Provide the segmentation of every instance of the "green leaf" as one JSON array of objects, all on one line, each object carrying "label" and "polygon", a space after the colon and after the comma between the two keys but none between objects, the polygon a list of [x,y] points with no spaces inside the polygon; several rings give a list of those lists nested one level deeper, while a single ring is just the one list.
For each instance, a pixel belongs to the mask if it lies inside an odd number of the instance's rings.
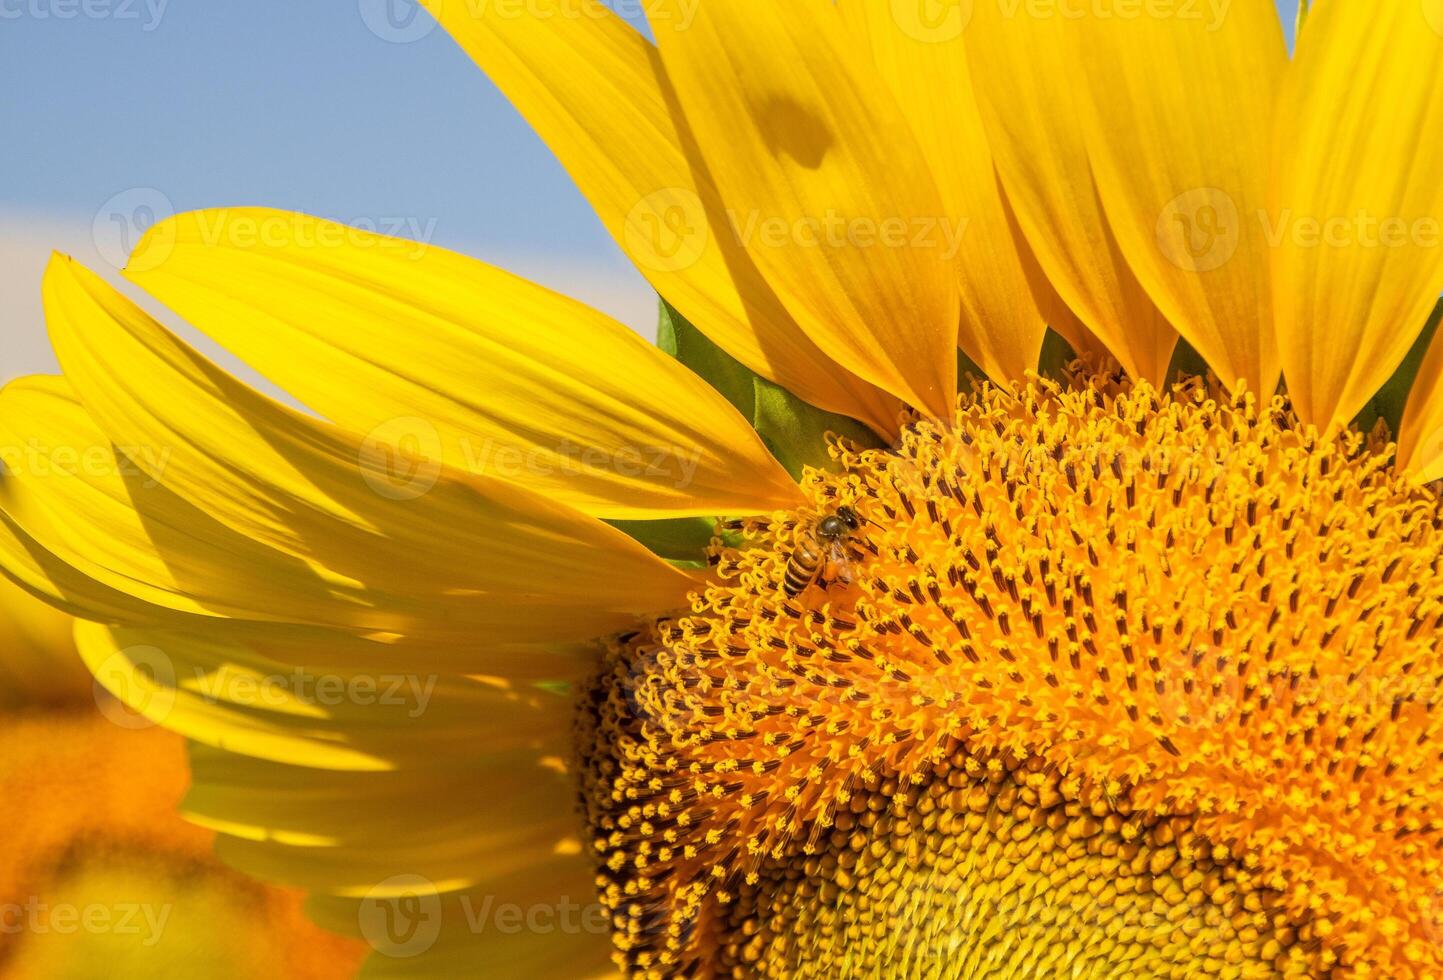
[{"label": "green leaf", "polygon": [[971,378],[983,382],[988,378],[985,373],[960,347],[957,351],[957,371],[959,391],[966,392]]},{"label": "green leaf", "polygon": [[822,469],[834,469],[835,465],[828,454],[825,438],[828,432],[836,433],[866,447],[879,448],[885,443],[867,427],[848,417],[826,412],[803,401],[779,386],[758,376],[754,376],[754,408],[751,414],[752,424],[774,456],[795,479],[800,479],[806,466]]},{"label": "green leaf", "polygon": [[[800,479],[804,467],[833,468],[824,440],[828,431],[839,434],[867,447],[880,447],[885,443],[866,426],[846,416],[825,412],[751,371],[706,336],[663,300],[661,304],[657,346],[696,373],[732,404],[756,430],[771,453],[795,479]],[[716,521],[705,517],[672,520],[608,522],[668,561],[687,567],[704,566],[706,549],[717,530]],[[740,538],[723,534],[722,539],[734,544]]]},{"label": "green leaf", "polygon": [[1049,328],[1045,335],[1038,362],[1038,375],[1062,383],[1066,382],[1066,369],[1077,357],[1075,350],[1060,334]]},{"label": "green leaf", "polygon": [[1387,424],[1392,435],[1398,433],[1407,399],[1415,381],[1423,359],[1443,317],[1443,300],[1440,300],[1424,328],[1399,367],[1354,420],[1354,425],[1363,432],[1369,432],[1380,418]]},{"label": "green leaf", "polygon": [[702,333],[663,299],[660,304],[660,313],[657,344],[659,348],[680,362],[722,394],[742,415],[750,420],[753,414],[753,381],[756,375]]},{"label": "green leaf", "polygon": [[1176,380],[1179,374],[1206,379],[1210,369],[1205,359],[1184,339],[1179,337],[1165,376],[1165,386],[1170,387]]},{"label": "green leaf", "polygon": [[658,345],[711,385],[745,416],[770,450],[794,478],[800,478],[804,465],[830,469],[832,464],[826,450],[825,433],[834,432],[871,448],[885,445],[869,428],[853,419],[817,408],[750,370],[718,346],[663,300]]},{"label": "green leaf", "polygon": [[697,517],[666,520],[611,520],[606,522],[641,543],[653,553],[670,562],[688,567],[700,567],[706,564],[705,552],[716,532],[716,523],[713,519]]}]

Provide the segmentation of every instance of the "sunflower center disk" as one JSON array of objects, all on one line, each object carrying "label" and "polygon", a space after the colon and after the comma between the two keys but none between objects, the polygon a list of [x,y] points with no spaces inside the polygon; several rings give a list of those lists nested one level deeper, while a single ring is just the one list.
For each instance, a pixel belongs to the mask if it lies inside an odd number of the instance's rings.
[{"label": "sunflower center disk", "polygon": [[[1435,493],[1399,481],[1384,453],[1354,434],[1328,442],[1297,426],[1282,404],[1217,401],[1197,382],[1164,393],[1098,376],[1062,388],[1045,381],[966,398],[951,424],[916,423],[892,451],[836,449],[841,472],[808,479],[814,508],[748,524],[745,545],[719,553],[720,582],[696,597],[692,612],[617,641],[579,719],[584,793],[620,961],[635,976],[1013,976],[1428,976],[1443,971],[1438,698],[1443,546]],[[850,506],[859,524],[838,542],[818,541],[817,522]]]}]

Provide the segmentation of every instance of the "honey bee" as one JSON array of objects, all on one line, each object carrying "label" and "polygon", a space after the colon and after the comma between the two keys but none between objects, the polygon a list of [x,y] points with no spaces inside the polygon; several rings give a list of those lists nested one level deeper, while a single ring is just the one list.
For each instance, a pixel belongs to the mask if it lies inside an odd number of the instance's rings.
[{"label": "honey bee", "polygon": [[824,563],[845,563],[844,544],[850,535],[861,527],[861,519],[851,507],[841,505],[833,512],[823,517],[806,533],[801,535],[786,565],[783,588],[789,598],[797,597],[820,576]]}]

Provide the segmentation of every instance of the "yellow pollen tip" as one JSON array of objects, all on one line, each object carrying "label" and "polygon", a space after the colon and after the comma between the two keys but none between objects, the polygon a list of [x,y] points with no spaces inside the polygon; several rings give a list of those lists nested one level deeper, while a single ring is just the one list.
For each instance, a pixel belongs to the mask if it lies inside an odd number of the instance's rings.
[{"label": "yellow pollen tip", "polygon": [[[616,641],[580,717],[584,792],[621,966],[634,976],[765,975],[1035,976],[1101,970],[1152,976],[1431,976],[1443,973],[1443,828],[1438,703],[1443,547],[1437,495],[1394,474],[1387,451],[1351,433],[1330,441],[1297,424],[1282,401],[1217,398],[1195,380],[1165,393],[1103,375],[1079,375],[1069,387],[1036,378],[1008,392],[983,385],[947,424],[915,422],[888,451],[834,446],[839,472],[808,474],[809,509],[745,522],[742,548],[717,548],[717,580],[697,595],[692,611]],[[859,521],[840,539],[818,534],[818,523],[850,508]]]}]

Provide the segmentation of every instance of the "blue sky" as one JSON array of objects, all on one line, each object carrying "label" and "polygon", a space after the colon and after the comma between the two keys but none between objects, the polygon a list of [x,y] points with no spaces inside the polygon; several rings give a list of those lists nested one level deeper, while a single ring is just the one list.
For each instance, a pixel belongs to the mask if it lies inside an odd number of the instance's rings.
[{"label": "blue sky", "polygon": [[449,39],[407,0],[0,0],[0,282],[0,335],[6,338],[3,376],[45,366],[33,296],[24,283],[37,276],[50,242],[85,256],[105,233],[92,230],[98,212],[117,195],[138,190],[176,209],[263,203],[355,223],[405,221],[436,244],[455,247],[561,286],[574,279],[585,297],[644,330],[649,299],[566,176],[500,95]]}]

